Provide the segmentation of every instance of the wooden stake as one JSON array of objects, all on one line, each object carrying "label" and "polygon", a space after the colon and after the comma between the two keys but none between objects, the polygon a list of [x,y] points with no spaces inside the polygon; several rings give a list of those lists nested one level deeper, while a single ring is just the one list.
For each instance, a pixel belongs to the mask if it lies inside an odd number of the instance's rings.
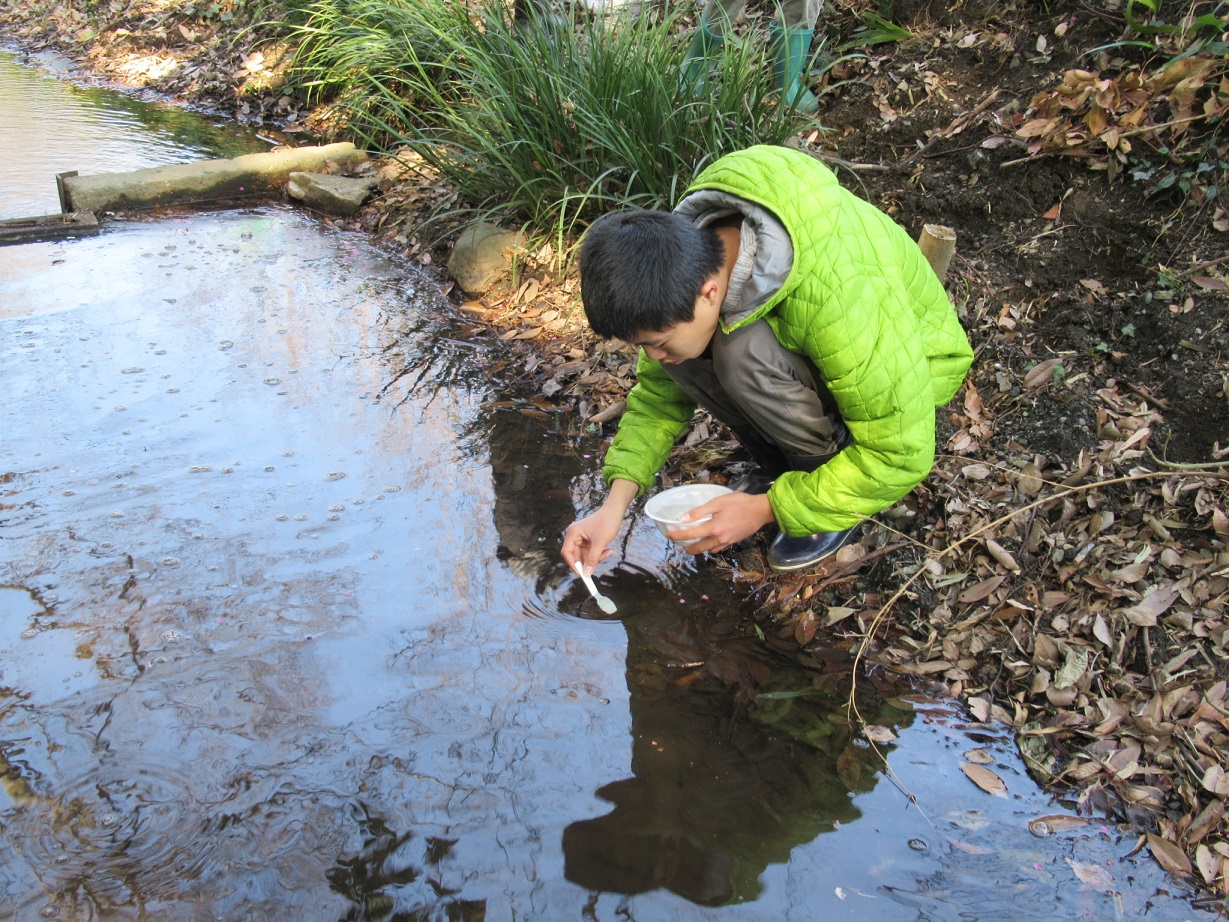
[{"label": "wooden stake", "polygon": [[955,251],[956,241],[956,233],[953,228],[935,224],[925,224],[918,240],[918,245],[940,281],[944,280]]}]

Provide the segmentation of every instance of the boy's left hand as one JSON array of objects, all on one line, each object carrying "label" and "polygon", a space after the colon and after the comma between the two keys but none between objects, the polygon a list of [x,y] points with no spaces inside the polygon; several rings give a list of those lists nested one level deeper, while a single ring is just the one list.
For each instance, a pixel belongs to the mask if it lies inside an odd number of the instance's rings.
[{"label": "boy's left hand", "polygon": [[723,550],[755,533],[763,526],[775,520],[767,494],[748,494],[736,492],[720,496],[683,514],[679,519],[690,521],[712,516],[709,520],[690,527],[681,527],[668,533],[667,537],[677,541],[696,540],[683,548],[690,553],[696,554]]}]

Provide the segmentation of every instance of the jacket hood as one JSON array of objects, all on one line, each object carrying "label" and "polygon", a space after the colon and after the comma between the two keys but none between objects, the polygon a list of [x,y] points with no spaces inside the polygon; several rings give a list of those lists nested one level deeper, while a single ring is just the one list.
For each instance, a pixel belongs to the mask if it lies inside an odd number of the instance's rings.
[{"label": "jacket hood", "polygon": [[793,244],[783,224],[767,209],[721,190],[705,189],[689,194],[673,210],[700,228],[737,213],[743,217],[739,255],[729,281],[726,298],[721,307],[721,323],[727,330],[737,326],[755,314],[768,303],[785,295],[784,286],[794,263]]}]

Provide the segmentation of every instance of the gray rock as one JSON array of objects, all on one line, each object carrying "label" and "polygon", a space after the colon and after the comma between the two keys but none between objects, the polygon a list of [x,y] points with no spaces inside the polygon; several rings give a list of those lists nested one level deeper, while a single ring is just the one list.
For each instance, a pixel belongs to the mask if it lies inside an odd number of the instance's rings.
[{"label": "gray rock", "polygon": [[355,214],[379,182],[374,178],[353,178],[327,174],[296,171],[290,174],[287,186],[287,194],[312,209],[329,214],[347,216]]},{"label": "gray rock", "polygon": [[480,295],[488,290],[509,271],[514,257],[523,246],[522,235],[490,223],[482,222],[466,228],[457,239],[447,264],[448,273],[464,291],[472,295]]}]

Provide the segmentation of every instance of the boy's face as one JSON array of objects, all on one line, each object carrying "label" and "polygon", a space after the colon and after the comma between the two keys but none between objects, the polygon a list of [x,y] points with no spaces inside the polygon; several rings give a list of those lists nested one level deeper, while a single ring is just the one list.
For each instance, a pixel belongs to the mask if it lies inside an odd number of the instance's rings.
[{"label": "boy's face", "polygon": [[659,331],[642,331],[630,342],[642,348],[650,359],[667,364],[675,364],[699,357],[705,352],[717,328],[721,303],[717,300],[718,288],[706,284],[697,298],[693,320],[680,323]]}]

